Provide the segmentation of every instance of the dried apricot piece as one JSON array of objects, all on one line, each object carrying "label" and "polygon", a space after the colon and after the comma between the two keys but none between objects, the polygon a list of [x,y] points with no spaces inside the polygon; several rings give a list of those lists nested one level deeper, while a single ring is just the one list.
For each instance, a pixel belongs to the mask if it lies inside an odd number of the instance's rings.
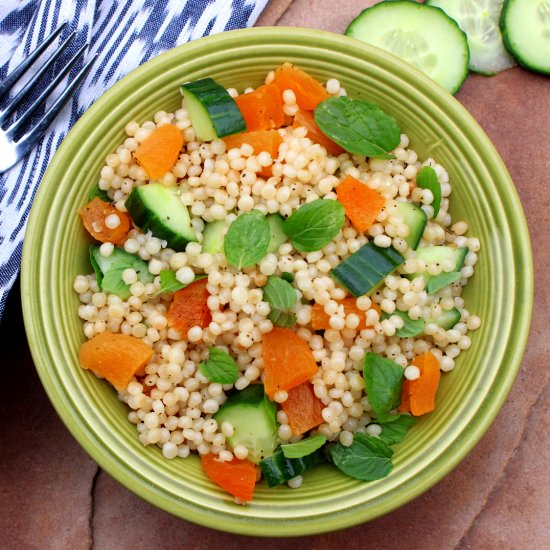
[{"label": "dried apricot piece", "polygon": [[288,391],[306,381],[317,373],[318,367],[308,344],[291,329],[280,327],[274,327],[272,331],[263,335],[262,342],[264,365],[264,386],[266,394],[273,400],[276,392],[280,390]]},{"label": "dried apricot piece", "polygon": [[113,205],[95,197],[84,206],[80,211],[80,216],[87,231],[97,240],[101,242],[109,242],[117,244],[124,240],[131,226],[131,220],[128,214],[120,211]]},{"label": "dried apricot piece", "polygon": [[133,336],[105,331],[85,342],[80,348],[79,359],[81,367],[89,370],[108,381],[119,391],[124,390],[135,375],[151,358],[153,354],[153,350],[141,341]]}]

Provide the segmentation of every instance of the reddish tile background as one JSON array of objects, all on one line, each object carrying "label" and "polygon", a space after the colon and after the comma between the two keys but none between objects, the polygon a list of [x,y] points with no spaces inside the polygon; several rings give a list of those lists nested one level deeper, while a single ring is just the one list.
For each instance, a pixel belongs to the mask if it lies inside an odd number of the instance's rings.
[{"label": "reddish tile background", "polygon": [[[550,201],[550,80],[515,67],[492,78],[471,75],[457,96],[483,127],[502,156],[517,187],[526,215],[532,238],[536,289],[532,328],[523,364],[505,405],[490,429],[470,454],[451,474],[422,496],[390,514],[366,524],[340,532],[301,539],[256,539],[222,533],[178,520],[140,500],[99,469],[72,438],[55,413],[37,378],[24,334],[17,288],[12,294],[0,330],[2,389],[0,404],[0,547],[11,550],[150,549],[243,549],[261,546],[266,549],[292,549],[297,543],[316,550],[332,548],[392,550],[489,549],[541,549],[550,547],[550,449],[549,372],[547,361],[550,354],[549,295],[545,288],[550,282],[546,267],[549,263],[550,220],[546,208]],[[272,0],[258,24],[300,26],[342,32],[357,13],[374,2],[354,0]]]}]

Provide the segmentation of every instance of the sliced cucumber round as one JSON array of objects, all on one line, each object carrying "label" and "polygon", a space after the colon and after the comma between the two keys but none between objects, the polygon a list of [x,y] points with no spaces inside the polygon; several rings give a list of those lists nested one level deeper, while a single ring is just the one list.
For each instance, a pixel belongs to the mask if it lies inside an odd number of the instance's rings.
[{"label": "sliced cucumber round", "polygon": [[455,21],[438,8],[404,0],[383,2],[366,9],[350,23],[345,34],[376,46],[402,58],[427,74],[449,92],[454,93],[459,89],[468,74],[469,52],[466,36]]},{"label": "sliced cucumber round", "polygon": [[504,47],[499,27],[499,21],[504,0],[427,0],[427,5],[438,7],[444,11],[448,16],[455,20],[462,30],[466,33],[470,54],[469,69],[475,72],[487,75],[495,74],[516,64],[514,60]]},{"label": "sliced cucumber round", "polygon": [[505,47],[512,54],[519,64],[530,70],[544,74],[550,74],[550,0],[506,0],[501,14],[500,25]]}]

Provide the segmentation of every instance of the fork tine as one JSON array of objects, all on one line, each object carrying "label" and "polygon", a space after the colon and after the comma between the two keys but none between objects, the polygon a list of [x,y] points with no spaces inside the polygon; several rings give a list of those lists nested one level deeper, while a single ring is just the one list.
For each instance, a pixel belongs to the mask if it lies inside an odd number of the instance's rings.
[{"label": "fork tine", "polygon": [[[65,50],[76,35],[75,31],[62,43],[58,49],[54,51],[41,68],[24,86],[0,114],[0,125],[2,125],[10,114],[16,109],[21,102],[23,98],[30,90],[34,88],[36,84],[39,80],[60,57]],[[45,94],[41,94],[42,97]],[[35,106],[33,103],[33,109]]]},{"label": "fork tine", "polygon": [[57,99],[50,109],[43,116],[35,127],[33,128],[16,143],[17,149],[17,155],[19,159],[30,150],[42,136],[49,125],[82,81],[97,58],[96,53],[79,72],[67,88]]},{"label": "fork tine", "polygon": [[7,137],[12,139],[25,122],[33,113],[40,104],[45,101],[53,90],[68,73],[81,56],[88,45],[86,44],[81,47],[62,70],[48,85],[18,119],[6,132]]},{"label": "fork tine", "polygon": [[10,90],[13,85],[27,69],[55,39],[62,31],[66,27],[67,23],[65,20],[61,25],[48,36],[33,52],[12,71],[0,85],[0,98],[2,98],[7,91]]}]

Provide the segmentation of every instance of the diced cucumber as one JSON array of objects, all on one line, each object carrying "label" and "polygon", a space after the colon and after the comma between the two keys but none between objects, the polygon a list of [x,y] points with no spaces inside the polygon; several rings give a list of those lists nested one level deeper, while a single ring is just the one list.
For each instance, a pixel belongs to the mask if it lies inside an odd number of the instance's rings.
[{"label": "diced cucumber", "polygon": [[253,384],[241,391],[238,391],[231,395],[225,403],[213,417],[219,426],[224,422],[228,422],[234,427],[234,434],[226,438],[233,449],[238,445],[243,445],[249,450],[248,459],[256,463],[272,455],[278,443],[277,425],[276,418],[277,407],[275,403],[271,402],[264,393],[264,387],[260,384]]},{"label": "diced cucumber", "polygon": [[197,139],[203,141],[211,141],[217,138],[246,131],[247,129],[245,121],[237,105],[226,89],[211,78],[204,78],[199,80],[182,84],[180,90],[185,99],[187,109]]},{"label": "diced cucumber", "polygon": [[271,214],[266,217],[270,227],[270,240],[268,248],[266,253],[277,253],[279,246],[283,244],[289,240],[283,229],[284,224],[284,220],[282,216],[278,214]]},{"label": "diced cucumber", "polygon": [[307,469],[326,461],[323,448],[318,449],[310,454],[300,458],[285,458],[283,451],[279,448],[274,454],[260,462],[260,467],[269,487],[273,487],[282,484],[303,473]]},{"label": "diced cucumber", "polygon": [[[215,220],[206,224],[203,233],[202,250],[207,253],[214,254],[224,251],[224,238],[230,224],[225,220]],[[289,240],[283,230],[284,219],[278,214],[271,214],[265,217],[269,224],[270,232],[270,242],[266,253],[277,253],[279,246]]]},{"label": "diced cucumber", "polygon": [[438,8],[405,0],[397,0],[389,2],[382,2],[366,9],[350,23],[345,34],[376,46],[402,58],[428,75],[449,92],[454,93],[459,89],[468,74],[469,52],[466,36],[453,19]]},{"label": "diced cucumber", "polygon": [[186,206],[182,203],[175,187],[168,187],[158,183],[152,183],[134,188],[125,203],[126,208],[136,226],[143,231],[150,230],[154,236],[167,241],[168,247],[178,251],[184,251],[186,246],[190,241],[198,241],[191,225],[189,213]]},{"label": "diced cucumber", "polygon": [[546,0],[505,0],[500,21],[500,27],[505,47],[512,54],[519,64],[533,71],[545,74],[550,74],[550,2]]},{"label": "diced cucumber", "polygon": [[450,17],[455,20],[461,29],[466,33],[470,54],[469,69],[475,72],[487,75],[495,74],[514,65],[514,60],[505,49],[499,27],[499,21],[504,0],[427,0],[426,4],[440,8]]},{"label": "diced cucumber", "polygon": [[[453,271],[459,272],[463,266],[465,258],[468,252],[468,247],[457,247],[440,245],[438,246],[422,247],[417,249],[415,258],[423,260],[426,264],[435,263],[441,263],[446,260],[452,260],[454,263]],[[412,279],[421,275],[423,276],[426,285],[432,276],[427,271],[423,271],[407,275],[407,278]]]},{"label": "diced cucumber", "polygon": [[129,285],[125,283],[122,277],[123,273],[126,269],[135,269],[137,276],[137,280],[145,284],[154,282],[154,275],[149,272],[148,263],[136,256],[127,252],[121,248],[115,247],[110,256],[103,256],[100,252],[100,246],[92,245],[89,250],[90,256],[90,261],[95,272],[98,285],[102,291],[118,295],[123,299],[129,298],[131,294]]},{"label": "diced cucumber", "polygon": [[428,319],[427,323],[434,323],[442,328],[446,330],[452,329],[461,319],[461,313],[457,308],[453,308],[449,310],[443,310],[439,316],[434,318]]},{"label": "diced cucumber", "polygon": [[230,224],[225,220],[217,220],[206,223],[203,233],[202,250],[204,253],[215,254],[224,251],[224,238]]},{"label": "diced cucumber", "polygon": [[373,242],[369,242],[333,269],[332,273],[333,277],[355,296],[359,296],[370,293],[373,291],[382,283],[386,276],[393,272],[396,268],[404,262],[404,258],[393,247],[383,248],[376,246]]},{"label": "diced cucumber", "polygon": [[457,247],[440,245],[438,246],[423,247],[416,250],[416,258],[422,260],[427,263],[432,263],[436,262],[440,263],[448,259],[454,260],[455,264],[453,271],[460,271],[463,265],[466,256],[468,252],[468,247]]},{"label": "diced cucumber", "polygon": [[398,212],[404,217],[404,222],[409,228],[409,234],[405,240],[411,249],[416,250],[419,244],[427,223],[427,217],[425,213],[417,204],[409,202],[397,202],[397,206]]}]

